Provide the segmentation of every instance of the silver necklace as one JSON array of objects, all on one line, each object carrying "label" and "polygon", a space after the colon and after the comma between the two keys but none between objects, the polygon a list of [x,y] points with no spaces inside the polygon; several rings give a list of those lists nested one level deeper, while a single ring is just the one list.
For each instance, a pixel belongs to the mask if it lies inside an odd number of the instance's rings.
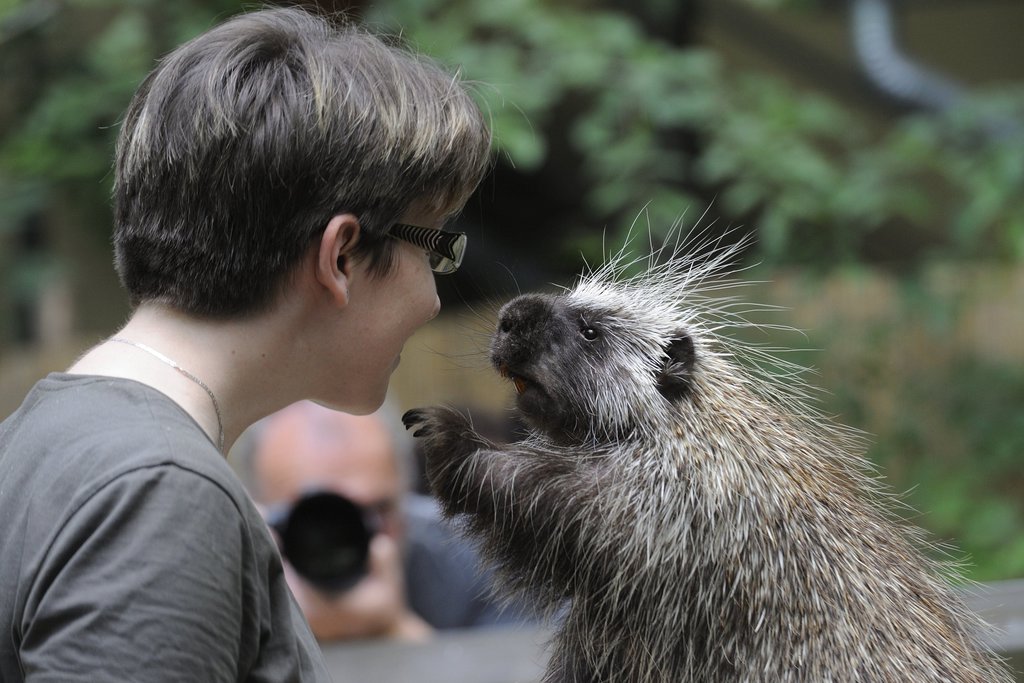
[{"label": "silver necklace", "polygon": [[111,337],[107,341],[130,345],[148,353],[167,365],[171,367],[199,386],[208,394],[214,407],[218,423],[218,450],[223,453],[224,445],[224,432],[221,412],[218,400],[211,389],[199,378],[183,368],[174,361],[146,344],[123,338]]}]

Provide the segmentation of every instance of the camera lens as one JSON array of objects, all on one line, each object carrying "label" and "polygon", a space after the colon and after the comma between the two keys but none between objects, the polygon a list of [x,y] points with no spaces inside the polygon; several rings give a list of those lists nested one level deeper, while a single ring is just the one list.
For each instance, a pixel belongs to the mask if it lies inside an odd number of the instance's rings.
[{"label": "camera lens", "polygon": [[349,588],[365,575],[372,532],[367,526],[362,509],[346,498],[330,492],[320,492],[307,495],[297,501],[291,510],[283,527],[278,529],[281,537],[282,553],[301,576],[318,588],[336,592]]}]

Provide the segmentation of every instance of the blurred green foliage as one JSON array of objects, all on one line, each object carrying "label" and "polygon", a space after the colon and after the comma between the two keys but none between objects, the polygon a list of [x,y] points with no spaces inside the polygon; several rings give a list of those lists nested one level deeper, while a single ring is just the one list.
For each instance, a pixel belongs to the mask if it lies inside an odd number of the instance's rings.
[{"label": "blurred green foliage", "polygon": [[[573,171],[586,181],[582,220],[596,226],[627,226],[644,208],[653,230],[664,231],[688,209],[691,222],[703,213],[702,194],[717,196],[713,213],[756,225],[761,257],[768,262],[812,264],[820,268],[863,260],[867,256],[913,266],[934,257],[1022,259],[1024,249],[1024,88],[980,93],[945,113],[908,116],[881,130],[873,130],[854,114],[829,100],[761,73],[731,73],[716,54],[699,46],[676,46],[650,36],[634,17],[588,2],[565,4],[536,0],[484,3],[473,0],[394,0],[375,4],[370,21],[398,31],[416,47],[462,68],[466,76],[492,85],[479,88],[493,119],[497,143],[508,163],[529,171],[551,161],[551,147],[574,157]],[[906,232],[914,243],[907,251]]]},{"label": "blurred green foliage", "polygon": [[927,381],[906,387],[906,402],[936,403],[936,412],[952,421],[945,427],[957,448],[940,454],[914,447],[925,441],[921,422],[904,421],[898,434],[875,447],[876,458],[885,463],[903,463],[908,469],[904,486],[915,486],[909,497],[915,508],[928,511],[928,527],[953,543],[968,556],[968,572],[976,581],[1024,576],[1024,471],[1020,465],[1024,448],[1024,373],[1020,368],[969,358],[955,358],[948,373],[938,372],[924,377]]},{"label": "blurred green foliage", "polygon": [[[109,172],[117,123],[133,91],[160,55],[212,24],[219,13],[239,9],[239,2],[188,0],[171,3],[152,0],[68,0],[56,6],[53,15],[3,45],[7,63],[26,65],[25,71],[10,74],[9,88],[19,97],[17,114],[0,139],[0,172],[47,189],[74,182],[102,183],[100,188],[109,190]],[[19,10],[27,13],[35,2],[12,3],[3,19],[10,21]]]},{"label": "blurred green foliage", "polygon": [[[713,214],[756,227],[760,258],[768,262],[812,264],[820,268],[869,259],[914,265],[935,257],[1021,259],[1024,246],[1024,88],[979,94],[947,113],[906,116],[879,131],[834,102],[761,73],[733,73],[715,52],[699,45],[674,45],[650,34],[637,17],[590,0],[562,3],[545,0],[381,0],[368,6],[366,23],[401,35],[414,46],[460,68],[468,78],[481,82],[477,90],[491,117],[503,161],[525,171],[562,162],[583,186],[577,231],[588,235],[591,256],[602,239],[592,228],[627,226],[641,213],[655,232],[664,231],[682,214],[693,223],[713,197]],[[11,78],[4,87],[18,112],[0,116],[7,124],[0,138],[0,178],[37,187],[37,197],[76,184],[109,190],[109,167],[117,120],[135,86],[160,54],[242,6],[230,0],[66,0],[40,25],[2,43]],[[4,22],[40,3],[7,1],[0,11]],[[667,10],[659,0],[647,0],[637,5],[655,17]],[[797,10],[806,3],[768,2]]]},{"label": "blurred green foliage", "polygon": [[[872,341],[844,358],[829,354],[819,354],[824,381],[833,391],[824,401],[826,410],[861,426],[869,435],[868,453],[893,489],[920,515],[910,519],[949,544],[949,558],[961,563],[964,576],[980,581],[1024,576],[1024,410],[1024,371],[1019,366],[982,357],[947,345],[942,332],[933,325],[929,337],[937,347],[924,352],[919,346],[901,347],[907,328],[927,324],[922,318],[934,313],[914,310],[905,298],[900,307],[901,322],[879,321],[868,330],[856,330],[859,339]],[[814,337],[825,349],[836,342],[837,336],[853,332],[846,325]]]},{"label": "blurred green foliage", "polygon": [[[0,6],[0,52],[4,76],[0,86],[0,334],[0,344],[12,336],[15,317],[10,311],[34,300],[49,278],[64,265],[55,261],[51,248],[56,236],[44,228],[33,234],[31,226],[60,224],[65,229],[91,231],[97,240],[108,241],[110,228],[108,201],[113,176],[109,173],[119,119],[133,91],[160,55],[214,23],[218,15],[241,9],[237,1],[181,0],[171,3],[154,0],[5,0]],[[59,207],[75,206],[75,215],[62,215]]]}]

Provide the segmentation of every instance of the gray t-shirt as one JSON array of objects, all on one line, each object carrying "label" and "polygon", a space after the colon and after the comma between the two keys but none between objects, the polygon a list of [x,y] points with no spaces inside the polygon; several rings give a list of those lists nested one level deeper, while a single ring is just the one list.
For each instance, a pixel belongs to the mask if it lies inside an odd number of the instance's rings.
[{"label": "gray t-shirt", "polygon": [[326,681],[330,679],[318,646],[287,587],[274,541],[242,486],[214,445],[188,414],[162,393],[133,380],[54,374],[39,382],[16,412],[0,425],[0,681],[99,681]]}]

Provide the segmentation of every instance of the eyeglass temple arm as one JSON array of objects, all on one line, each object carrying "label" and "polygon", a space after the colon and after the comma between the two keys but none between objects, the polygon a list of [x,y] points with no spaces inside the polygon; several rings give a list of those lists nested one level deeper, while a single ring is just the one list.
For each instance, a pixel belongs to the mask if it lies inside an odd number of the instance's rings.
[{"label": "eyeglass temple arm", "polygon": [[403,224],[396,224],[392,231],[393,234],[400,235],[408,241],[422,248],[440,253],[450,258],[456,258],[454,246],[462,236],[462,233],[454,233],[411,226]]}]

